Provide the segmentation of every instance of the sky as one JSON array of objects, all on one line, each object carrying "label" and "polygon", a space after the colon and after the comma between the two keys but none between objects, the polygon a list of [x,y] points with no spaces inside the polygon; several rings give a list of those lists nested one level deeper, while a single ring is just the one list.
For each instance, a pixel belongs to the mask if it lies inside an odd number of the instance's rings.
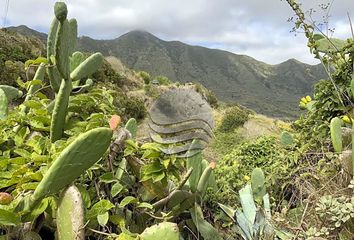
[{"label": "sky", "polygon": [[[258,60],[271,64],[277,64],[292,58],[311,64],[318,63],[309,52],[306,46],[307,41],[302,33],[294,33],[290,31],[295,24],[287,20],[294,15],[291,9],[284,0],[148,0],[66,0],[70,18],[74,17],[78,20],[79,28],[79,36],[83,35],[98,39],[113,39],[132,30],[145,30],[166,41],[177,40],[188,44],[220,49],[235,53],[248,55]],[[2,20],[1,27],[24,25],[42,32],[47,32],[53,15],[54,0],[0,0],[0,16]],[[354,0],[298,0],[301,4],[304,11],[311,9],[317,10],[310,16],[318,23],[323,22],[323,17],[328,15],[329,29],[335,29],[331,36],[339,38],[350,38],[351,34],[348,13],[354,22]],[[318,4],[331,3],[330,11],[322,11]],[[7,2],[9,2],[7,12],[6,10]],[[324,32],[327,27],[321,28]]]}]

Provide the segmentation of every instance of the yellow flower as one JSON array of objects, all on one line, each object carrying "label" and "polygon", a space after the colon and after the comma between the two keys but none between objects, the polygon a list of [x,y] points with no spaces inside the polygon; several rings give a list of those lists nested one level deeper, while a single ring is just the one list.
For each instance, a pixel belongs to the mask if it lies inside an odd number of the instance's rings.
[{"label": "yellow flower", "polygon": [[244,176],[244,181],[248,181],[246,182],[250,181],[250,177],[247,175]]}]

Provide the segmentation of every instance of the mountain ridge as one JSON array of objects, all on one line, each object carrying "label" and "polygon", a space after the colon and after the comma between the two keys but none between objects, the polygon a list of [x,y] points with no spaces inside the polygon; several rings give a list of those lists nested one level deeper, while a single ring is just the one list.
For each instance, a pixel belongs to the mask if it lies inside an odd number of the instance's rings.
[{"label": "mountain ridge", "polygon": [[[174,81],[178,81],[182,83],[191,82],[198,82],[215,92],[216,96],[222,101],[231,103],[236,102],[265,115],[281,118],[287,117],[294,118],[299,115],[298,102],[302,96],[311,94],[315,83],[326,76],[320,65],[312,65],[301,62],[295,59],[290,59],[281,63],[273,65],[262,62],[246,55],[241,55],[218,49],[212,49],[200,46],[192,46],[179,41],[168,41],[162,40],[147,31],[135,30],[110,40],[97,40],[86,36],[78,37],[78,50],[89,52],[100,52],[106,56],[115,56],[127,67],[138,71],[142,70],[149,72],[153,76],[164,75]],[[11,29],[16,32],[16,26]]]}]

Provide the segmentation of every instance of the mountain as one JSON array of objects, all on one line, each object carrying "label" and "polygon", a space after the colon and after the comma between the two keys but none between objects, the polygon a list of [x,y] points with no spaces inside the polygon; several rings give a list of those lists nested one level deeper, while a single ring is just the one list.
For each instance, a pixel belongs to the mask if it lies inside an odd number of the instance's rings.
[{"label": "mountain", "polygon": [[189,45],[176,41],[164,41],[147,32],[141,31],[132,31],[112,40],[97,40],[84,36],[79,38],[78,48],[82,51],[93,52],[98,51],[107,56],[114,56],[120,59],[123,64],[129,68],[136,70],[145,70],[154,76],[164,75],[175,81],[183,83],[190,82],[198,82],[214,92],[220,100],[231,103],[236,102],[268,116],[283,118],[293,118],[299,115],[298,102],[303,95],[310,95],[313,91],[313,85],[320,79],[326,76],[320,65],[308,65],[292,59],[277,65],[270,65],[256,60],[248,56],[236,54],[221,50]]},{"label": "mountain", "polygon": [[7,27],[6,29],[10,32],[16,32],[25,36],[34,36],[41,40],[42,42],[46,42],[47,38],[47,34],[39,32],[28,27],[24,25],[19,25],[21,26],[13,27]]}]

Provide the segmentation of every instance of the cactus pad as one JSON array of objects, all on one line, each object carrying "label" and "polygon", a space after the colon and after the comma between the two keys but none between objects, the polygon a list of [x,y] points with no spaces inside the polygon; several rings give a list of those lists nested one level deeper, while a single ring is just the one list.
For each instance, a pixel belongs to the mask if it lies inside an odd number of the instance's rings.
[{"label": "cactus pad", "polygon": [[111,129],[102,127],[94,129],[82,134],[64,149],[50,167],[37,187],[32,197],[33,202],[39,200],[45,196],[55,194],[68,185],[82,174],[102,157],[110,145],[112,134],[113,133]]},{"label": "cactus pad", "polygon": [[68,12],[66,4],[63,2],[56,2],[54,6],[54,12],[57,19],[61,22],[64,22],[62,21],[66,20]]},{"label": "cactus pad", "polygon": [[177,224],[169,222],[164,222],[145,229],[143,233],[139,235],[139,239],[144,240],[161,240],[165,239],[172,240],[178,240],[180,239],[180,235],[179,230]]},{"label": "cactus pad", "polygon": [[338,153],[342,152],[342,131],[341,129],[343,121],[338,117],[336,117],[332,119],[330,123],[330,130],[332,142],[335,152],[339,152]]},{"label": "cactus pad", "polygon": [[261,201],[266,193],[265,181],[265,177],[263,172],[261,168],[256,168],[252,171],[251,180],[251,185],[254,197],[257,200]]},{"label": "cactus pad", "polygon": [[8,113],[8,99],[4,90],[0,88],[0,119],[6,118]]},{"label": "cactus pad", "polygon": [[57,212],[57,225],[58,239],[79,240],[85,240],[84,221],[84,206],[82,198],[80,192],[76,186],[72,185],[66,189],[62,192],[60,197]]}]

